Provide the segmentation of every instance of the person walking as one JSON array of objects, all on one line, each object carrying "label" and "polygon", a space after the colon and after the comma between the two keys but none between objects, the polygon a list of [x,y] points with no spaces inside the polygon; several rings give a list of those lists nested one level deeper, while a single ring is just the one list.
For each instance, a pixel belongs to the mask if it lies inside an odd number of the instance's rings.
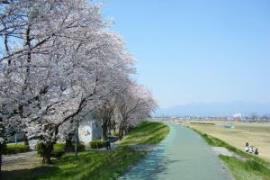
[{"label": "person walking", "polygon": [[107,150],[111,150],[111,143],[109,137],[106,142],[106,148]]}]

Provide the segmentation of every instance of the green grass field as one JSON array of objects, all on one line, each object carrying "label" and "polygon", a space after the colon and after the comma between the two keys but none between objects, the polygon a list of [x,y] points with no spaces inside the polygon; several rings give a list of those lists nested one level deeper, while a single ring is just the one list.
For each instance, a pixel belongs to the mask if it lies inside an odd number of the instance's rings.
[{"label": "green grass field", "polygon": [[150,122],[152,123],[147,122],[143,122],[141,125],[133,129],[127,137],[125,137],[121,143],[121,145],[143,144],[156,144],[160,142],[169,132],[169,127],[166,125],[162,123],[158,122]]},{"label": "green grass field", "polygon": [[196,126],[192,125],[191,126],[192,128],[204,138],[209,145],[213,146],[224,147],[233,152],[244,159],[245,160],[241,160],[234,157],[230,157],[221,155],[219,156],[221,160],[225,163],[230,170],[232,174],[236,180],[270,180],[270,167],[269,162],[256,156],[247,153],[231,145],[224,141],[210,135],[205,131],[200,130],[204,128],[195,128],[198,126],[207,126],[209,125],[201,124],[196,124]]},{"label": "green grass field", "polygon": [[63,156],[60,160],[56,161],[54,165],[48,166],[42,166],[31,169],[9,171],[5,171],[3,178],[6,179],[17,180],[21,179],[28,180],[46,179],[57,180],[63,179],[68,180],[68,179],[73,180],[87,180],[91,179],[100,180],[104,180],[117,179],[117,177],[125,172],[129,167],[133,165],[140,160],[144,156],[146,152],[136,151],[129,147],[130,144],[134,145],[139,144],[155,144],[161,141],[167,135],[169,131],[169,127],[161,123],[157,122],[144,122],[132,130],[127,137],[126,136],[119,145],[119,147],[112,151],[91,151],[80,153],[77,159],[73,154],[67,154]]}]

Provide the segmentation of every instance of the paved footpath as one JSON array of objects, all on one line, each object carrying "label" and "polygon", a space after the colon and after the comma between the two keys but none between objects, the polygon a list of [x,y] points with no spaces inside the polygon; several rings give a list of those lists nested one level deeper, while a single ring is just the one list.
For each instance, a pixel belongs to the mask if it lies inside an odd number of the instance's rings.
[{"label": "paved footpath", "polygon": [[231,175],[223,165],[211,148],[205,142],[198,134],[187,128],[179,125],[170,125],[170,132],[166,139],[162,141],[160,145],[156,146],[147,156],[146,158],[141,161],[138,165],[130,169],[120,180],[189,180],[228,180],[232,179]]}]

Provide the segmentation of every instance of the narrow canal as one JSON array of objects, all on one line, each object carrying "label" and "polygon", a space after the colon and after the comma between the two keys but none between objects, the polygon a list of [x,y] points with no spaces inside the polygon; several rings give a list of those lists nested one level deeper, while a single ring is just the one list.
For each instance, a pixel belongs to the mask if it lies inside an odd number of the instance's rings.
[{"label": "narrow canal", "polygon": [[201,137],[197,134],[191,130],[185,127],[178,125],[170,125],[170,132],[168,136],[157,146],[137,165],[130,169],[120,180],[177,180],[181,179],[186,180],[227,180],[232,179],[231,177],[218,158],[211,149]]}]

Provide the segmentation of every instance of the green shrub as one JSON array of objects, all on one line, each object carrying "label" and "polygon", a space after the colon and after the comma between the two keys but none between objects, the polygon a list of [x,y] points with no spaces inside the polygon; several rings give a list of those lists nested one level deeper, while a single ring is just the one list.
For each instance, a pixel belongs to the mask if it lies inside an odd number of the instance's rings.
[{"label": "green shrub", "polygon": [[5,142],[4,144],[0,144],[0,150],[1,154],[4,154],[6,152],[7,144]]},{"label": "green shrub", "polygon": [[78,151],[81,152],[85,151],[85,145],[81,143],[78,145]]},{"label": "green shrub", "polygon": [[35,151],[36,150],[38,155],[42,155],[43,153],[42,144],[41,143],[37,143],[35,147]]},{"label": "green shrub", "polygon": [[[65,152],[65,144],[57,143],[59,144],[54,144],[53,146],[53,150],[51,154],[53,157],[60,158]],[[44,154],[42,146],[41,142],[40,144],[39,142],[36,146],[36,150],[39,155],[40,155]]]},{"label": "green shrub", "polygon": [[59,144],[61,143],[57,144],[54,144],[53,149],[52,156],[57,157],[55,158],[60,158],[65,152],[65,144]]},{"label": "green shrub", "polygon": [[119,132],[112,132],[112,135],[118,137],[119,137]]},{"label": "green shrub", "polygon": [[[85,145],[81,143],[77,145],[79,146],[77,148],[78,152],[82,152],[85,151]],[[72,145],[71,149],[72,150],[68,152],[74,152],[75,150],[75,145]]]},{"label": "green shrub", "polygon": [[[58,144],[54,144],[53,149],[52,156],[57,157],[55,158],[60,158],[65,152],[65,144],[61,143],[56,143]],[[43,154],[42,150],[43,151],[41,144],[42,143],[38,143],[36,146],[36,150],[39,155]],[[78,147],[78,151],[81,152],[85,151],[85,146],[83,144],[79,144]]]},{"label": "green shrub", "polygon": [[54,148],[54,152],[60,152],[64,151],[65,147],[65,144],[58,143],[53,145],[55,146],[52,148]]},{"label": "green shrub", "polygon": [[4,154],[15,154],[19,153],[28,152],[29,150],[29,146],[27,146],[23,144],[7,144],[5,150],[4,149]]},{"label": "green shrub", "polygon": [[[76,145],[73,144],[69,145],[68,149],[65,145],[65,152],[74,152],[75,150],[75,146]],[[84,144],[82,143],[81,143],[77,145],[79,146],[77,148],[79,149],[76,149],[80,152],[86,151],[84,150],[86,149]]]},{"label": "green shrub", "polygon": [[93,149],[99,149],[105,147],[105,142],[101,140],[95,140],[90,142],[90,147]]}]

